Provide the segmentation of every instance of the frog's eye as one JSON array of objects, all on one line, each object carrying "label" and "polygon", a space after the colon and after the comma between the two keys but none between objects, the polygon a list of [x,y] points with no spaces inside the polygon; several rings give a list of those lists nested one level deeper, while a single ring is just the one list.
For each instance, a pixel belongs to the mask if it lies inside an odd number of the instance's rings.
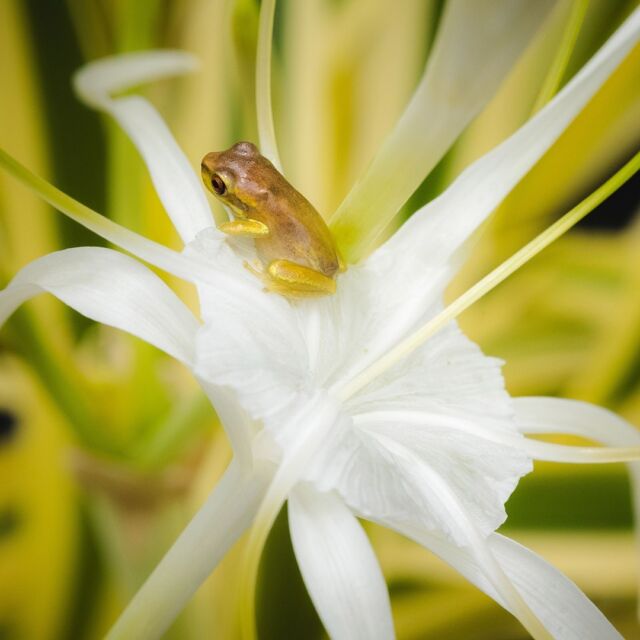
[{"label": "frog's eye", "polygon": [[221,196],[225,194],[227,190],[226,184],[221,177],[217,174],[213,174],[211,178],[211,186],[215,193]]}]

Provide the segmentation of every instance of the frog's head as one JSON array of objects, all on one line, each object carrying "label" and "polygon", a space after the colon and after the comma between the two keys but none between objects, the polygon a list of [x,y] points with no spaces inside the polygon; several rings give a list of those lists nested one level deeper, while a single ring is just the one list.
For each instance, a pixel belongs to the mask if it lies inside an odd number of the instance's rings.
[{"label": "frog's head", "polygon": [[260,202],[268,196],[269,185],[272,181],[272,173],[276,171],[272,164],[260,154],[256,146],[249,142],[240,142],[225,151],[208,153],[201,162],[201,173],[204,184],[215,196],[231,209],[232,213],[237,217],[244,218],[250,217],[250,212],[258,207]]}]

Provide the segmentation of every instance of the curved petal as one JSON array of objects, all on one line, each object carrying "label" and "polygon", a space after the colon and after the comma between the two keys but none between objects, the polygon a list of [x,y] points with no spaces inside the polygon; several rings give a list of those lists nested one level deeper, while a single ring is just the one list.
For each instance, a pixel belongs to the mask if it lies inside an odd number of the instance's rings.
[{"label": "curved petal", "polygon": [[175,51],[153,51],[106,58],[86,65],[74,76],[74,87],[79,97],[87,104],[108,113],[117,120],[130,137],[144,159],[159,197],[184,243],[190,242],[200,230],[214,225],[209,206],[199,179],[160,116],[150,103],[140,97],[130,96],[112,99],[111,93],[125,90],[142,83],[192,71],[196,66],[196,61],[187,53]]},{"label": "curved petal", "polygon": [[441,26],[423,78],[405,112],[371,164],[337,211],[332,221],[332,228],[342,242],[349,261],[356,261],[368,249],[470,121],[490,99],[548,13],[552,3],[546,1],[530,3],[525,0],[476,0],[472,3],[462,0],[447,3]]},{"label": "curved petal", "polygon": [[[353,418],[361,440],[354,448],[353,459],[358,462],[338,472],[332,470],[346,453],[336,457],[330,468],[338,479],[336,485],[349,504],[366,515],[383,512],[430,529],[442,531],[460,544],[465,544],[453,525],[447,511],[441,509],[438,496],[426,479],[423,468],[427,464],[444,479],[480,532],[486,536],[506,520],[504,505],[521,478],[532,470],[531,458],[514,447],[497,444],[483,437],[484,433],[494,431],[492,423],[479,420],[471,423],[475,435],[449,428],[447,415],[443,413],[422,414],[415,423],[406,415],[396,415],[390,411],[373,413]],[[396,444],[393,448],[385,444],[392,440]]]},{"label": "curved petal", "polygon": [[[272,526],[291,492],[303,477],[308,467],[312,462],[318,449],[330,432],[345,426],[337,404],[325,392],[316,392],[315,397],[302,405],[297,411],[289,414],[284,425],[280,425],[280,432],[272,434],[279,438],[284,454],[278,457],[279,465],[257,511],[254,523],[246,545],[246,564],[242,589],[245,609],[243,634],[249,637],[255,637],[255,591],[261,554]],[[256,448],[257,456],[272,453],[264,447],[265,441],[261,440]]]},{"label": "curved petal", "polygon": [[490,546],[496,558],[507,575],[545,625],[555,638],[563,640],[603,640],[609,638],[620,639],[620,635],[604,616],[571,580],[534,553],[517,543],[499,534],[494,534],[490,540]]},{"label": "curved petal", "polygon": [[640,444],[640,432],[630,423],[611,411],[601,407],[582,401],[561,398],[545,397],[522,397],[513,399],[517,427],[521,432],[541,434],[559,433],[577,435],[612,446],[633,446]]},{"label": "curved petal", "polygon": [[0,325],[26,300],[43,292],[49,292],[80,313],[94,320],[126,331],[144,340],[189,365],[193,362],[195,338],[199,325],[197,320],[180,299],[153,273],[134,259],[109,249],[88,247],[70,249],[50,254],[32,262],[23,268],[0,294]]},{"label": "curved petal", "polygon": [[[310,468],[307,478],[313,481],[319,490],[337,489],[348,504],[366,515],[383,512],[421,522],[425,527],[447,530],[449,517],[431,506],[434,496],[420,473],[420,464],[429,464],[451,485],[483,534],[491,532],[506,519],[504,504],[520,478],[532,469],[530,457],[513,446],[513,440],[525,440],[515,427],[510,397],[505,390],[498,360],[484,356],[479,348],[452,323],[407,358],[368,385],[345,403],[345,411],[353,418],[355,429],[337,431],[317,454],[318,464]],[[329,323],[318,331],[321,337],[315,369],[338,367],[339,372],[349,374],[349,365],[376,354],[378,346],[373,340],[368,344],[368,329],[376,320],[362,308],[333,321],[342,329],[335,337],[335,345],[329,342],[332,335]],[[378,436],[390,438],[402,448],[394,453],[382,445]],[[406,450],[420,459],[417,468],[402,453]],[[470,428],[466,431],[454,428],[460,421]]]},{"label": "curved petal", "polygon": [[227,389],[212,384],[201,378],[198,378],[199,383],[214,407],[228,437],[232,447],[235,461],[241,469],[246,470],[250,469],[253,463],[252,444],[252,438],[254,434],[254,423],[232,393]]},{"label": "curved petal", "polygon": [[361,525],[339,497],[332,493],[319,493],[306,486],[299,486],[290,495],[288,504],[289,522],[292,542],[301,572],[312,600],[330,637],[336,640],[367,640],[394,638],[394,633],[388,591],[379,565],[369,541]]},{"label": "curved petal", "polygon": [[[635,427],[619,416],[608,410],[585,402],[558,398],[535,397],[513,399],[517,424],[522,432],[539,434],[558,433],[576,435],[600,442],[607,445],[637,447],[640,443],[640,433]],[[637,522],[640,517],[640,462],[633,462],[628,464],[631,482],[634,515]],[[635,533],[637,547],[640,551],[640,528],[636,524]]]},{"label": "curved petal", "polygon": [[249,476],[243,474],[233,463],[215,487],[207,500],[129,604],[108,635],[108,640],[128,640],[132,638],[160,638],[196,591],[217,565],[228,550],[250,525],[273,471],[272,467],[259,467]]},{"label": "curved petal", "polygon": [[[375,518],[382,514],[391,520],[442,534],[461,547],[468,544],[467,520],[471,521],[479,536],[487,536],[506,520],[504,504],[522,476],[532,469],[531,460],[519,452],[486,444],[479,438],[459,438],[451,435],[446,428],[420,427],[421,436],[416,438],[414,425],[370,422],[355,432],[360,450],[340,476],[334,470],[335,486],[347,504],[365,518]],[[330,487],[328,477],[315,482],[321,491]],[[455,509],[466,516],[457,520],[452,516],[453,502],[460,505]]]},{"label": "curved petal", "polygon": [[[393,292],[387,290],[381,280],[403,278],[394,272],[397,265],[400,270],[410,261],[389,254],[387,261],[377,261],[375,265],[356,265],[340,276],[336,294],[313,302],[314,313],[300,313],[300,324],[303,328],[308,344],[317,344],[313,359],[317,362],[318,376],[329,384],[346,383],[377,360],[420,326],[419,318],[434,316],[441,307],[442,292],[451,274],[451,268],[445,264],[423,269],[419,274],[413,270],[407,275],[412,286],[421,283],[419,294],[412,291],[406,292],[400,282]],[[320,339],[312,339],[313,334],[318,334]]]},{"label": "curved petal", "polygon": [[[487,217],[556,140],[624,58],[638,40],[640,33],[640,8],[636,10],[589,62],[564,88],[551,102],[510,138],[474,163],[439,197],[424,207],[408,220],[394,236],[368,259],[366,265],[370,269],[387,274],[377,278],[380,297],[401,295],[409,299],[423,296],[422,289],[424,285],[421,273],[445,263],[468,237]],[[384,271],[384,265],[392,261],[395,269]],[[431,297],[425,301],[425,308],[428,313]]]},{"label": "curved petal", "polygon": [[[640,461],[640,443],[636,442],[635,446],[605,447],[580,446],[556,444],[525,437],[521,433],[505,428],[498,423],[490,420],[471,420],[467,417],[450,415],[440,412],[409,408],[391,410],[369,411],[354,416],[354,423],[360,428],[372,433],[386,433],[409,446],[413,450],[426,450],[426,454],[436,443],[430,444],[432,438],[440,445],[433,447],[439,450],[444,441],[443,452],[459,439],[463,442],[459,454],[467,447],[481,451],[488,448],[497,458],[516,460],[518,455],[552,462],[591,463],[632,462]],[[493,477],[498,470],[490,460],[481,459],[477,464],[481,477]],[[545,432],[550,429],[547,423]]]},{"label": "curved petal", "polygon": [[306,345],[296,321],[296,316],[289,301],[278,295],[265,295],[261,281],[248,271],[228,244],[218,242],[217,237],[208,230],[199,235],[188,248],[197,257],[210,259],[216,266],[217,274],[228,277],[233,287],[200,284],[198,291],[204,324],[198,336],[196,372],[199,377],[216,386],[233,389],[247,413],[257,420],[264,420],[267,426],[281,427],[300,406],[300,402],[314,393]]},{"label": "curved petal", "polygon": [[[458,546],[467,549],[480,568],[483,575],[510,610],[530,633],[535,638],[549,638],[542,622],[516,588],[497,561],[487,543],[487,538],[478,527],[474,514],[470,513],[455,489],[431,465],[424,463],[410,451],[386,436],[376,436],[392,454],[399,454],[412,475],[423,485],[425,493],[430,493],[428,507],[446,526],[433,529],[432,535],[439,539],[453,541]],[[401,531],[430,531],[423,526],[416,526],[411,522],[412,518],[395,519],[383,511],[373,514],[362,514],[368,518],[396,528]],[[464,464],[458,464],[461,469],[464,474]]]},{"label": "curved petal", "polygon": [[[635,449],[640,445],[640,432],[631,424],[611,411],[586,402],[561,398],[541,397],[524,397],[513,399],[517,427],[522,433],[545,434],[565,434],[576,435],[615,447],[631,447]],[[640,515],[640,463],[634,462],[629,464],[634,491],[634,504],[636,515]]]},{"label": "curved petal", "polygon": [[[556,640],[590,640],[621,639],[620,635],[599,610],[573,582],[543,559],[519,544],[499,534],[492,534],[488,540],[489,547],[500,566],[533,611]],[[468,549],[457,547],[438,536],[422,531],[405,527],[394,527],[400,532],[424,546],[458,571],[468,580],[506,609],[511,609],[496,591]]]}]

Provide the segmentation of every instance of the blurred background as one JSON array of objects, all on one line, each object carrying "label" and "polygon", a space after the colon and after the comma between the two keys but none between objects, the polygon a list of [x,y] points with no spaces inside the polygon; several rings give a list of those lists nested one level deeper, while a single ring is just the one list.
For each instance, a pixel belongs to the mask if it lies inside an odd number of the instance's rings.
[{"label": "blurred background", "polygon": [[[214,412],[185,368],[140,341],[82,318],[44,296],[25,306],[0,333],[0,640],[99,639],[204,498],[228,462],[229,449]],[[253,78],[259,1],[251,0],[1,0],[0,5],[0,145],[27,166],[79,200],[129,228],[175,248],[181,247],[134,147],[112,122],[81,105],[72,93],[70,77],[83,63],[106,55],[158,47],[191,50],[202,62],[197,74],[140,88],[161,112],[195,168],[204,154],[256,136]],[[504,358],[507,386],[513,395],[553,395],[588,400],[611,408],[640,426],[640,181],[637,175],[581,224],[463,315],[461,325],[486,353]],[[398,118],[424,68],[444,4],[442,0],[403,0],[392,8],[382,0],[282,0],[277,9],[273,60],[275,117],[284,166],[291,180],[326,216],[334,210]],[[578,583],[626,637],[640,637],[635,616],[637,573],[628,482],[623,465],[577,466],[538,463],[509,501],[506,532],[545,557]],[[640,47],[636,47],[595,98],[493,216],[449,295],[458,294],[605,181],[640,148]],[[559,0],[538,34],[485,110],[477,117],[404,208],[398,222],[442,191],[467,165],[505,138],[554,96],[638,4],[627,0]],[[515,620],[426,551],[381,528],[368,528],[389,583],[398,638],[526,638]],[[0,287],[30,260],[61,247],[102,244],[100,239],[62,217],[8,176],[0,172]],[[260,638],[321,638],[323,633],[295,565],[283,512],[270,537],[261,567],[258,610]],[[212,576],[168,634],[168,638],[237,638],[237,575],[241,542]],[[190,286],[168,279],[186,301],[195,302]]]}]

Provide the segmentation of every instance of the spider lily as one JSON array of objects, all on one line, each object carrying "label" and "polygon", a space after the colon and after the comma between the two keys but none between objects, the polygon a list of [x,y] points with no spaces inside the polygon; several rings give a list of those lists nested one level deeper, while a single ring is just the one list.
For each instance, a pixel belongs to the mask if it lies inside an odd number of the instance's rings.
[{"label": "spider lily", "polygon": [[[536,459],[575,462],[633,461],[640,457],[640,437],[632,426],[603,409],[583,403],[549,398],[512,398],[505,392],[499,361],[487,357],[456,327],[455,316],[588,211],[607,189],[449,307],[443,308],[443,296],[467,239],[554,142],[636,43],[640,32],[640,10],[634,13],[568,85],[518,132],[468,168],[441,196],[422,208],[386,242],[366,256],[390,218],[489,97],[545,13],[523,2],[504,20],[499,2],[481,9],[481,20],[493,28],[491,52],[478,38],[458,59],[446,55],[465,34],[475,33],[477,12],[453,2],[425,75],[409,107],[371,167],[335,215],[334,228],[351,258],[367,256],[340,276],[335,296],[293,302],[263,291],[261,283],[242,264],[252,257],[252,246],[230,241],[216,229],[201,183],[154,108],[139,96],[111,97],[140,83],[192,70],[194,60],[179,52],[150,52],[102,60],[85,67],[74,80],[82,100],[114,117],[132,138],[146,162],[156,189],[186,248],[175,253],[102,218],[34,176],[3,152],[1,163],[64,212],[138,258],[196,284],[201,312],[196,317],[160,278],[134,258],[110,249],[85,247],[52,253],[26,265],[0,295],[0,321],[26,300],[45,290],[94,320],[128,331],[175,357],[191,369],[216,408],[232,444],[235,457],[218,485],[117,622],[110,637],[158,637],[241,534],[253,523],[247,552],[248,634],[254,634],[251,590],[262,545],[279,510],[287,501],[293,546],[309,593],[330,636],[337,638],[388,638],[394,635],[387,588],[359,517],[393,528],[430,549],[517,617],[534,637],[585,638],[619,637],[614,628],[574,584],[539,557],[494,531],[506,520],[504,503]],[[269,100],[269,50],[274,2],[262,2],[257,95],[262,150],[279,166]],[[618,448],[569,447],[541,442],[526,435],[552,432],[580,435]],[[449,103],[456,90],[469,89],[456,110]],[[615,185],[637,167],[637,157],[614,180]],[[379,212],[363,226],[363,212],[372,207]],[[418,124],[436,121],[440,124],[436,133]],[[454,92],[441,103],[437,90]]]}]

